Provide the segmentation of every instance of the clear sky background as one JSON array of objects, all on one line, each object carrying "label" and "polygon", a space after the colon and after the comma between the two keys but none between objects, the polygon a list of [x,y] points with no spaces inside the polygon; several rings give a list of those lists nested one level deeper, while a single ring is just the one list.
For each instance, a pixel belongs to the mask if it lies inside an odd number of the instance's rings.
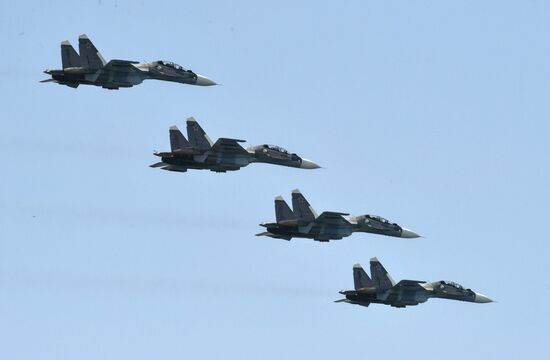
[{"label": "clear sky background", "polygon": [[[449,1],[313,2],[101,1],[2,1],[0,7],[0,99],[0,359],[222,359],[448,358],[508,358],[544,356],[550,335],[549,190],[550,3],[543,1]],[[175,124],[184,129],[187,116],[195,116],[211,137],[247,138],[248,144],[275,143],[321,164],[325,169],[311,171],[257,164],[226,175],[203,171],[172,173],[147,167],[158,160],[151,152],[169,149],[168,127]],[[204,88],[149,80],[134,88],[112,91],[90,86],[74,88],[42,83],[44,69],[61,67],[59,43],[67,38],[76,46],[81,33],[87,33],[106,59],[171,60],[217,81],[223,86]],[[398,239],[361,233],[329,244],[300,239],[286,241],[256,236],[260,222],[274,219],[273,198],[281,194],[289,201],[291,190],[299,187],[316,209],[381,215],[425,236],[419,239]],[[403,310],[375,304],[367,308],[332,302],[342,297],[336,291],[353,287],[352,264],[359,262],[367,266],[371,256],[378,256],[395,279],[453,280],[493,298],[499,303],[477,304],[436,300]]]}]

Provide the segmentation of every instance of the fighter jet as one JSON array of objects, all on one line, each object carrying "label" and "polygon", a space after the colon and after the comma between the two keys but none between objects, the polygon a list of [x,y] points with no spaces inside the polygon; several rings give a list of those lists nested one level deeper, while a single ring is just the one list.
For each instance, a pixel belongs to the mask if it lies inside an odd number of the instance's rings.
[{"label": "fighter jet", "polygon": [[320,166],[309,160],[305,159],[278,146],[268,145],[258,145],[244,149],[239,143],[245,142],[245,140],[222,138],[213,143],[195,119],[191,117],[187,119],[187,127],[188,141],[176,126],[172,126],[169,131],[170,135],[171,152],[155,152],[154,155],[161,157],[161,161],[150,166],[170,171],[185,172],[189,169],[204,169],[216,172],[234,171],[253,163],[265,163],[305,169],[316,169]]},{"label": "fighter jet", "polygon": [[479,303],[488,303],[493,301],[484,295],[477,293],[454,282],[448,281],[439,281],[428,283],[424,281],[410,280],[402,280],[396,284],[381,263],[375,257],[370,260],[370,268],[372,279],[367,275],[359,263],[353,266],[354,290],[343,290],[339,292],[347,298],[335,301],[336,302],[344,302],[364,306],[368,306],[372,303],[378,303],[400,308],[416,305],[425,302],[430,298],[439,298]]},{"label": "fighter jet", "polygon": [[118,60],[113,60],[106,62],[94,45],[86,35],[80,35],[79,40],[79,55],[68,41],[61,42],[62,70],[45,70],[44,73],[49,74],[52,78],[40,82],[53,82],[75,88],[82,84],[93,85],[113,90],[122,87],[130,87],[140,84],[143,80],[150,79],[162,80],[186,84],[204,86],[216,85],[215,82],[190,70],[185,69],[181,66],[169,61],[155,61],[147,63],[140,63],[136,61]]},{"label": "fighter jet", "polygon": [[347,213],[332,212],[326,211],[318,215],[298,189],[292,191],[292,210],[280,195],[275,200],[276,222],[270,222],[259,224],[268,230],[255,236],[267,236],[280,239],[289,240],[294,237],[308,238],[323,242],[341,239],[350,235],[354,232],[364,232],[396,237],[409,238],[420,237],[416,233],[378,216],[372,215],[364,215],[347,217]]}]

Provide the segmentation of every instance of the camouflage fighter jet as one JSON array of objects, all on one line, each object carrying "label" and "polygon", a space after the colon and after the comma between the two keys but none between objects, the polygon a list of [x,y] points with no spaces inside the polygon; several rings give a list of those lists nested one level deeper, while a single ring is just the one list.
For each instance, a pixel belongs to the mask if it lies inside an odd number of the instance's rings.
[{"label": "camouflage fighter jet", "polygon": [[239,143],[246,141],[237,139],[220,138],[214,144],[193,117],[187,119],[187,127],[188,141],[176,126],[172,126],[169,131],[170,135],[171,152],[155,152],[154,155],[161,157],[161,161],[150,166],[170,171],[185,172],[189,169],[204,169],[216,172],[234,171],[253,163],[267,163],[305,169],[315,169],[320,167],[313,162],[303,158],[280,147],[271,145],[259,145],[245,149]]},{"label": "camouflage fighter jet", "polygon": [[370,268],[372,280],[367,274],[359,263],[353,266],[354,290],[343,290],[339,292],[347,298],[335,301],[336,302],[344,302],[364,306],[368,306],[372,303],[378,303],[400,308],[426,302],[430,298],[439,298],[479,303],[488,303],[493,301],[484,295],[475,292],[469,289],[465,289],[460,285],[454,282],[448,281],[439,281],[428,283],[424,281],[408,280],[402,280],[396,284],[381,263],[375,257],[370,260]]},{"label": "camouflage fighter jet", "polygon": [[298,189],[292,192],[292,210],[280,195],[275,200],[276,222],[263,223],[259,225],[267,228],[267,231],[255,235],[289,240],[294,237],[309,238],[324,242],[341,239],[350,235],[354,232],[364,232],[396,237],[409,238],[420,237],[416,233],[378,216],[372,215],[364,215],[347,217],[347,213],[332,212],[326,211],[318,215]]},{"label": "camouflage fighter jet", "polygon": [[79,40],[79,55],[69,42],[64,40],[61,44],[62,70],[45,70],[44,73],[49,74],[52,78],[40,82],[53,82],[75,88],[82,84],[100,86],[107,89],[118,89],[122,87],[131,87],[138,84],[147,79],[155,79],[194,85],[204,86],[217,85],[214,81],[195,73],[169,61],[155,61],[147,63],[140,63],[136,61],[118,60],[113,60],[106,62],[97,49],[86,35],[80,35]]}]

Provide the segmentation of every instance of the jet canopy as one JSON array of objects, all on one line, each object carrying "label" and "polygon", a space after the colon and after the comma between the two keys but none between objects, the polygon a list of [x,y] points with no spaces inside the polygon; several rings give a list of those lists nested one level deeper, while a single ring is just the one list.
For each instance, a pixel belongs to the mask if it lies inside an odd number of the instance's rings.
[{"label": "jet canopy", "polygon": [[274,145],[262,144],[263,145],[258,145],[249,147],[248,149],[254,151],[262,151],[267,154],[268,150],[269,150],[285,154],[291,155],[290,152],[283,148],[279,146]]},{"label": "jet canopy", "polygon": [[279,146],[273,145],[264,145],[264,147],[265,147],[272,150],[283,153],[288,154],[290,153],[285,149]]},{"label": "jet canopy", "polygon": [[390,224],[390,221],[382,217],[375,215],[365,215],[366,217],[383,223]]},{"label": "jet canopy", "polygon": [[449,281],[442,281],[441,283],[455,288],[461,290],[465,289],[464,288],[463,286],[455,282]]},{"label": "jet canopy", "polygon": [[178,70],[186,71],[190,71],[177,64],[169,61],[165,61],[161,60],[157,62],[159,63],[158,64]]}]

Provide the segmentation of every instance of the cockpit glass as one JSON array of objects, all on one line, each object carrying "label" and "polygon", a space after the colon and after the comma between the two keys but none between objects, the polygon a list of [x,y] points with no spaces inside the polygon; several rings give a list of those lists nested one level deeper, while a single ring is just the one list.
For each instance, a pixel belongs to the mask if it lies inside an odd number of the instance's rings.
[{"label": "cockpit glass", "polygon": [[445,283],[450,286],[454,287],[461,290],[463,289],[463,286],[457,283],[448,281]]},{"label": "cockpit glass", "polygon": [[273,145],[267,145],[268,148],[272,150],[287,154],[288,154],[288,151],[285,149],[281,147]]},{"label": "cockpit glass", "polygon": [[384,223],[388,223],[390,222],[386,219],[376,215],[368,215],[369,218],[370,216],[370,218]]},{"label": "cockpit glass", "polygon": [[177,70],[183,70],[185,71],[186,69],[179,65],[169,61],[159,61],[159,64],[176,69]]}]

